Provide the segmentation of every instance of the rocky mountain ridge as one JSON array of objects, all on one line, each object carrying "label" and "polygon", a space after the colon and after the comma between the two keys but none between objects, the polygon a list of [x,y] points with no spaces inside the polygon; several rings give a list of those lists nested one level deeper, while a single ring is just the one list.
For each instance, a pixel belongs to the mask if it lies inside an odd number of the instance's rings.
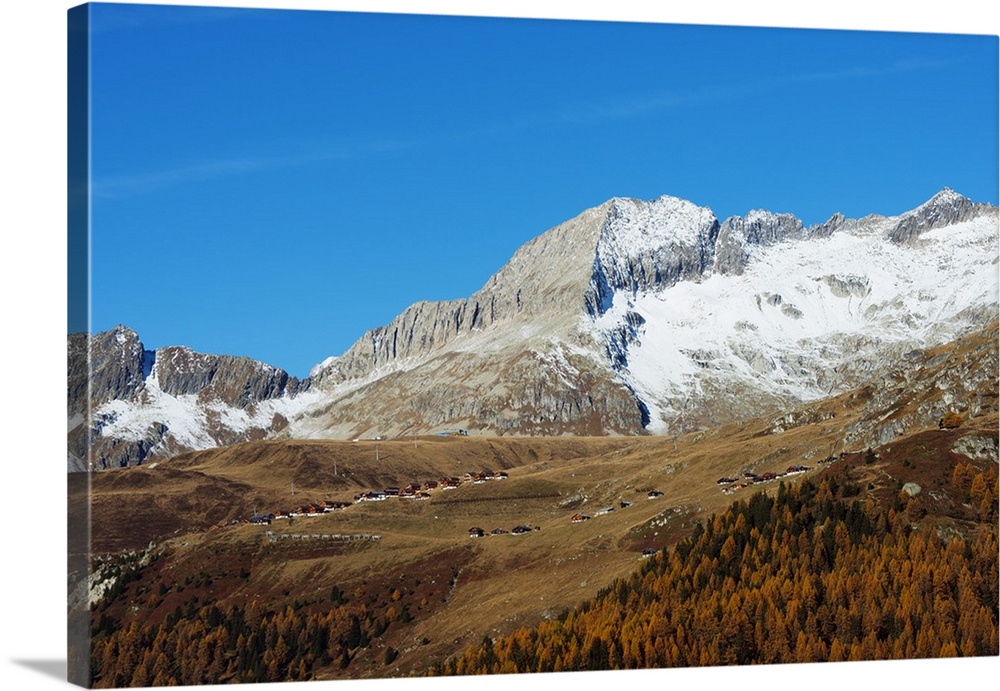
[{"label": "rocky mountain ridge", "polygon": [[[908,352],[945,343],[993,323],[997,310],[997,210],[945,189],[917,208],[898,216],[849,219],[840,214],[808,229],[793,215],[758,210],[720,222],[711,210],[668,195],[648,202],[615,197],[525,243],[472,297],[444,302],[416,302],[388,324],[369,331],[342,355],[321,362],[302,383],[269,366],[243,359],[200,355],[183,348],[165,348],[150,354],[126,328],[95,336],[92,345],[115,356],[93,358],[96,439],[148,445],[146,451],[114,452],[101,466],[133,462],[188,445],[212,445],[254,436],[280,435],[309,438],[405,435],[460,428],[483,434],[672,434],[792,407],[859,386],[896,366]],[[79,391],[79,376],[70,371],[70,389]]]},{"label": "rocky mountain ridge", "polygon": [[[286,401],[308,390],[310,382],[297,380],[278,368],[244,357],[201,354],[181,345],[147,350],[134,330],[122,325],[96,335],[78,334],[70,335],[68,365],[69,463],[71,470],[85,470],[88,447],[97,469],[139,464],[150,457],[267,436],[284,426],[280,410]],[[92,413],[87,421],[88,394]]]},{"label": "rocky mountain ridge", "polygon": [[742,275],[755,251],[793,240],[828,238],[836,233],[864,234],[878,232],[894,243],[913,247],[923,233],[974,218],[996,214],[996,208],[974,202],[946,188],[919,207],[896,217],[869,216],[855,221],[837,213],[826,222],[807,229],[791,214],[755,210],[742,217],[730,217],[720,224],[712,210],[669,195],[648,202],[616,197],[546,232],[524,245],[477,293],[464,300],[415,303],[389,324],[366,333],[344,355],[328,359],[315,368],[310,376],[318,386],[363,377],[381,367],[440,349],[460,335],[469,334],[509,321],[539,319],[565,327],[566,315],[578,316],[581,306],[593,317],[607,312],[613,294],[647,292],[666,288],[684,281],[698,282],[714,275]]},{"label": "rocky mountain ridge", "polygon": [[[643,431],[676,433],[761,409],[779,409],[859,385],[876,370],[890,366],[904,352],[943,343],[991,322],[996,311],[996,209],[944,189],[918,208],[897,216],[848,219],[839,214],[809,229],[792,215],[756,210],[720,223],[711,210],[668,195],[648,202],[615,198],[533,239],[469,300],[417,304],[388,326],[368,333],[344,355],[326,361],[312,372],[316,386],[328,392],[332,402],[303,425],[303,434],[352,434],[381,429],[391,433],[453,425],[510,433],[538,433],[539,425],[625,435]],[[417,410],[404,414],[390,407],[363,412],[357,400],[404,400]],[[564,400],[585,400],[568,419]],[[506,395],[506,389],[534,392],[531,397]],[[540,366],[525,368],[531,352]],[[592,391],[593,381],[605,383],[601,392]],[[434,381],[433,392],[419,381]],[[592,425],[597,410],[602,424]]]}]

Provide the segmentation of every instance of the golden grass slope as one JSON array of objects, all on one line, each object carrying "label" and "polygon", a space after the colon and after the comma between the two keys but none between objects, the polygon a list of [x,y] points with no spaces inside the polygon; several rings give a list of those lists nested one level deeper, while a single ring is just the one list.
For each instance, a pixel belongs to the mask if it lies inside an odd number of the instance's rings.
[{"label": "golden grass slope", "polygon": [[[784,472],[790,465],[810,466],[805,473],[783,477],[784,482],[849,469],[874,500],[885,499],[910,480],[937,490],[962,456],[952,450],[967,436],[997,444],[997,409],[981,406],[956,429],[914,428],[879,450],[879,456],[858,464],[865,448],[843,448],[846,431],[861,420],[876,392],[869,389],[822,401],[777,418],[763,418],[672,438],[526,438],[426,437],[373,441],[280,440],[249,443],[179,456],[154,465],[92,474],[93,549],[99,554],[146,547],[151,541],[156,558],[106,612],[122,621],[157,621],[176,609],[206,603],[245,605],[254,600],[275,611],[292,604],[322,612],[334,586],[375,606],[405,606],[413,620],[397,623],[355,656],[348,667],[316,670],[316,678],[388,676],[419,672],[426,664],[482,641],[557,615],[637,568],[643,549],[669,547],[702,520],[755,490],[776,491],[778,480],[731,491],[716,483],[722,477]],[[432,491],[429,500],[394,499],[353,504],[341,511],[259,525],[227,523],[256,512],[274,512],[321,500],[348,501],[363,491],[485,470],[506,471],[509,478]],[[929,356],[962,357],[976,348],[965,343]],[[400,652],[390,665],[385,660],[388,646]],[[483,528],[486,537],[469,538],[472,527]],[[590,520],[572,523],[576,513],[589,514]],[[510,533],[515,526],[530,526],[524,534]],[[979,341],[991,344],[989,331]],[[649,499],[651,489],[664,494]]]}]

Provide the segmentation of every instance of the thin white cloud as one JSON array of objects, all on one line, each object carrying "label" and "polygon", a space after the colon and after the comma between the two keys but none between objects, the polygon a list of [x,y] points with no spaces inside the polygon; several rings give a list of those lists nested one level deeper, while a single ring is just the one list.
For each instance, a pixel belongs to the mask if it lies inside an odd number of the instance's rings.
[{"label": "thin white cloud", "polygon": [[323,162],[345,161],[409,149],[441,145],[441,138],[452,142],[479,138],[561,124],[591,124],[623,120],[675,109],[701,105],[718,106],[726,104],[737,106],[746,99],[780,91],[791,85],[869,79],[916,71],[945,69],[956,61],[913,59],[878,67],[853,67],[829,71],[794,74],[757,82],[724,84],[685,90],[663,89],[645,94],[588,102],[579,102],[562,110],[536,113],[527,117],[481,124],[468,130],[454,130],[430,140],[408,142],[385,140],[350,144],[324,142],[320,144],[296,142],[292,148],[310,153],[276,156],[256,156],[205,160],[169,169],[95,179],[92,186],[93,196],[108,199],[146,193],[166,186]]},{"label": "thin white cloud", "polygon": [[857,67],[821,72],[807,73],[799,75],[792,75],[780,81],[787,83],[800,83],[816,81],[840,81],[856,79],[867,79],[919,71],[943,69],[958,64],[958,60],[933,60],[916,58],[907,60],[901,60],[889,65],[878,67]]},{"label": "thin white cloud", "polygon": [[194,182],[199,182],[269,170],[295,167],[318,163],[346,161],[368,156],[401,150],[409,147],[404,142],[387,141],[372,142],[362,146],[332,148],[328,147],[316,148],[312,152],[278,156],[256,156],[225,158],[203,160],[187,165],[132,174],[97,178],[92,181],[91,192],[95,198],[113,199],[148,193],[165,187]]},{"label": "thin white cloud", "polygon": [[688,90],[671,90],[665,89],[641,95],[597,102],[581,103],[556,115],[553,119],[565,122],[582,123],[631,118],[678,108],[708,104],[739,103],[742,99],[763,94],[776,92],[795,84],[801,84],[870,79],[918,71],[943,69],[957,63],[952,60],[937,60],[913,59],[879,67],[854,67],[828,71],[796,74],[760,81],[717,85]]}]

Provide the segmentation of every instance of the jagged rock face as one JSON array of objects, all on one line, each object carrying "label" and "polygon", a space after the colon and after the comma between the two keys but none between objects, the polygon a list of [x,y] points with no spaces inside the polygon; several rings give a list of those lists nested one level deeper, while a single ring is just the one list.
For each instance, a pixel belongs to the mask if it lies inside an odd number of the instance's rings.
[{"label": "jagged rock face", "polygon": [[590,287],[583,301],[588,313],[595,316],[602,314],[609,308],[614,294],[625,291],[634,295],[641,291],[655,290],[688,280],[700,280],[712,266],[719,224],[711,210],[674,197],[662,197],[649,203],[631,199],[615,199],[610,202],[597,244]]},{"label": "jagged rock face", "polygon": [[526,243],[481,289],[467,299],[437,302],[419,302],[409,307],[389,324],[367,332],[346,352],[315,367],[310,377],[314,386],[325,390],[344,382],[363,378],[380,369],[387,370],[440,351],[457,339],[512,323],[544,322],[553,333],[565,331],[568,315],[576,316],[591,275],[590,271],[596,245],[606,210],[606,205],[587,211]]},{"label": "jagged rock face", "polygon": [[94,402],[98,404],[115,399],[126,399],[136,396],[143,388],[147,353],[137,335],[134,331],[123,326],[118,326],[111,330],[98,334],[91,339],[90,355],[91,379],[91,396]]},{"label": "jagged rock face", "polygon": [[902,215],[889,234],[889,239],[898,244],[912,245],[925,232],[959,223],[970,219],[988,209],[983,205],[979,205],[947,188],[937,194],[930,200],[913,211]]},{"label": "jagged rock face", "polygon": [[297,393],[301,386],[299,381],[281,370],[266,364],[246,358],[221,355],[208,355],[195,352],[185,347],[167,347],[156,350],[154,362],[157,380],[161,389],[170,395],[200,395],[207,399],[216,398],[232,406],[243,408],[255,403],[279,397],[288,392]]},{"label": "jagged rock face", "polygon": [[731,217],[724,222],[719,232],[714,271],[724,275],[742,275],[750,259],[750,251],[752,247],[767,247],[787,240],[800,239],[806,234],[802,222],[790,214],[775,214],[764,211],[754,211],[744,217]]},{"label": "jagged rock face", "polygon": [[844,227],[848,219],[841,213],[837,212],[829,219],[824,223],[816,225],[809,229],[809,237],[816,239],[827,238]]},{"label": "jagged rock face", "polygon": [[[287,411],[296,407],[290,400],[308,391],[309,384],[288,376],[286,372],[248,358],[200,354],[184,347],[170,347],[146,351],[136,332],[126,327],[120,326],[92,337],[86,334],[71,334],[68,339],[68,464],[71,471],[129,466],[191,450],[269,436],[287,427]],[[90,377],[89,403],[87,384],[88,373]]]}]

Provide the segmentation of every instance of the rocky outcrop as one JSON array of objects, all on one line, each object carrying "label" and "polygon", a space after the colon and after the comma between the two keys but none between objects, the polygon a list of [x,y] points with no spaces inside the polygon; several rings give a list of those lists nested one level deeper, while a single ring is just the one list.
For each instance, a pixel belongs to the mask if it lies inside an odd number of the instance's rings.
[{"label": "rocky outcrop", "polygon": [[248,358],[197,353],[186,347],[165,347],[155,351],[151,367],[155,372],[159,387],[165,392],[172,395],[198,395],[206,399],[215,398],[237,408],[245,408],[255,403],[289,394],[293,395],[308,387],[308,382],[301,382],[280,369]]},{"label": "rocky outcrop", "polygon": [[641,291],[658,290],[686,280],[700,280],[710,272],[715,254],[719,223],[711,210],[677,198],[665,196],[650,202],[643,202],[632,199],[614,199],[609,203],[596,248],[589,291],[583,300],[589,314],[599,315],[609,307],[609,297],[615,293],[636,294]]},{"label": "rocky outcrop", "polygon": [[842,213],[838,212],[830,217],[826,222],[814,226],[809,229],[807,234],[809,238],[820,239],[827,238],[844,228],[847,224],[848,220]]},{"label": "rocky outcrop", "polygon": [[952,446],[952,451],[978,461],[991,461],[996,464],[1000,458],[998,454],[998,446],[996,437],[979,434],[969,434],[958,439]]},{"label": "rocky outcrop", "polygon": [[730,217],[723,223],[719,232],[714,271],[724,275],[742,275],[750,259],[750,252],[752,247],[767,247],[787,240],[800,239],[805,236],[805,230],[801,221],[790,214],[778,214],[757,210],[743,217]]},{"label": "rocky outcrop", "polygon": [[821,278],[824,284],[828,286],[832,294],[841,298],[851,298],[849,297],[862,298],[867,297],[871,292],[870,278],[864,276],[850,274],[846,275],[826,275]]},{"label": "rocky outcrop", "polygon": [[860,419],[850,427],[844,441],[859,447],[872,447],[888,443],[897,437],[917,429],[932,427],[947,413],[955,412],[972,417],[998,412],[998,394],[997,389],[1000,334],[995,323],[989,327],[966,336],[950,344],[938,348],[908,353],[892,360],[880,371],[873,371],[866,388],[868,399]]},{"label": "rocky outcrop", "polygon": [[972,218],[976,215],[989,210],[989,205],[977,204],[948,188],[945,188],[920,207],[901,216],[887,236],[894,243],[912,246],[920,235],[928,231],[949,226]]},{"label": "rocky outcrop", "polygon": [[138,336],[132,329],[119,325],[109,331],[97,334],[90,340],[90,391],[93,404],[99,405],[110,400],[133,398],[143,390],[148,354]]},{"label": "rocky outcrop", "polygon": [[280,369],[245,357],[200,354],[185,347],[169,347],[147,351],[134,330],[121,325],[96,335],[78,334],[69,335],[67,364],[68,454],[70,472],[137,465],[154,458],[206,447],[268,436],[287,427],[288,419],[282,412],[290,399],[309,390],[310,382],[298,380]]}]

